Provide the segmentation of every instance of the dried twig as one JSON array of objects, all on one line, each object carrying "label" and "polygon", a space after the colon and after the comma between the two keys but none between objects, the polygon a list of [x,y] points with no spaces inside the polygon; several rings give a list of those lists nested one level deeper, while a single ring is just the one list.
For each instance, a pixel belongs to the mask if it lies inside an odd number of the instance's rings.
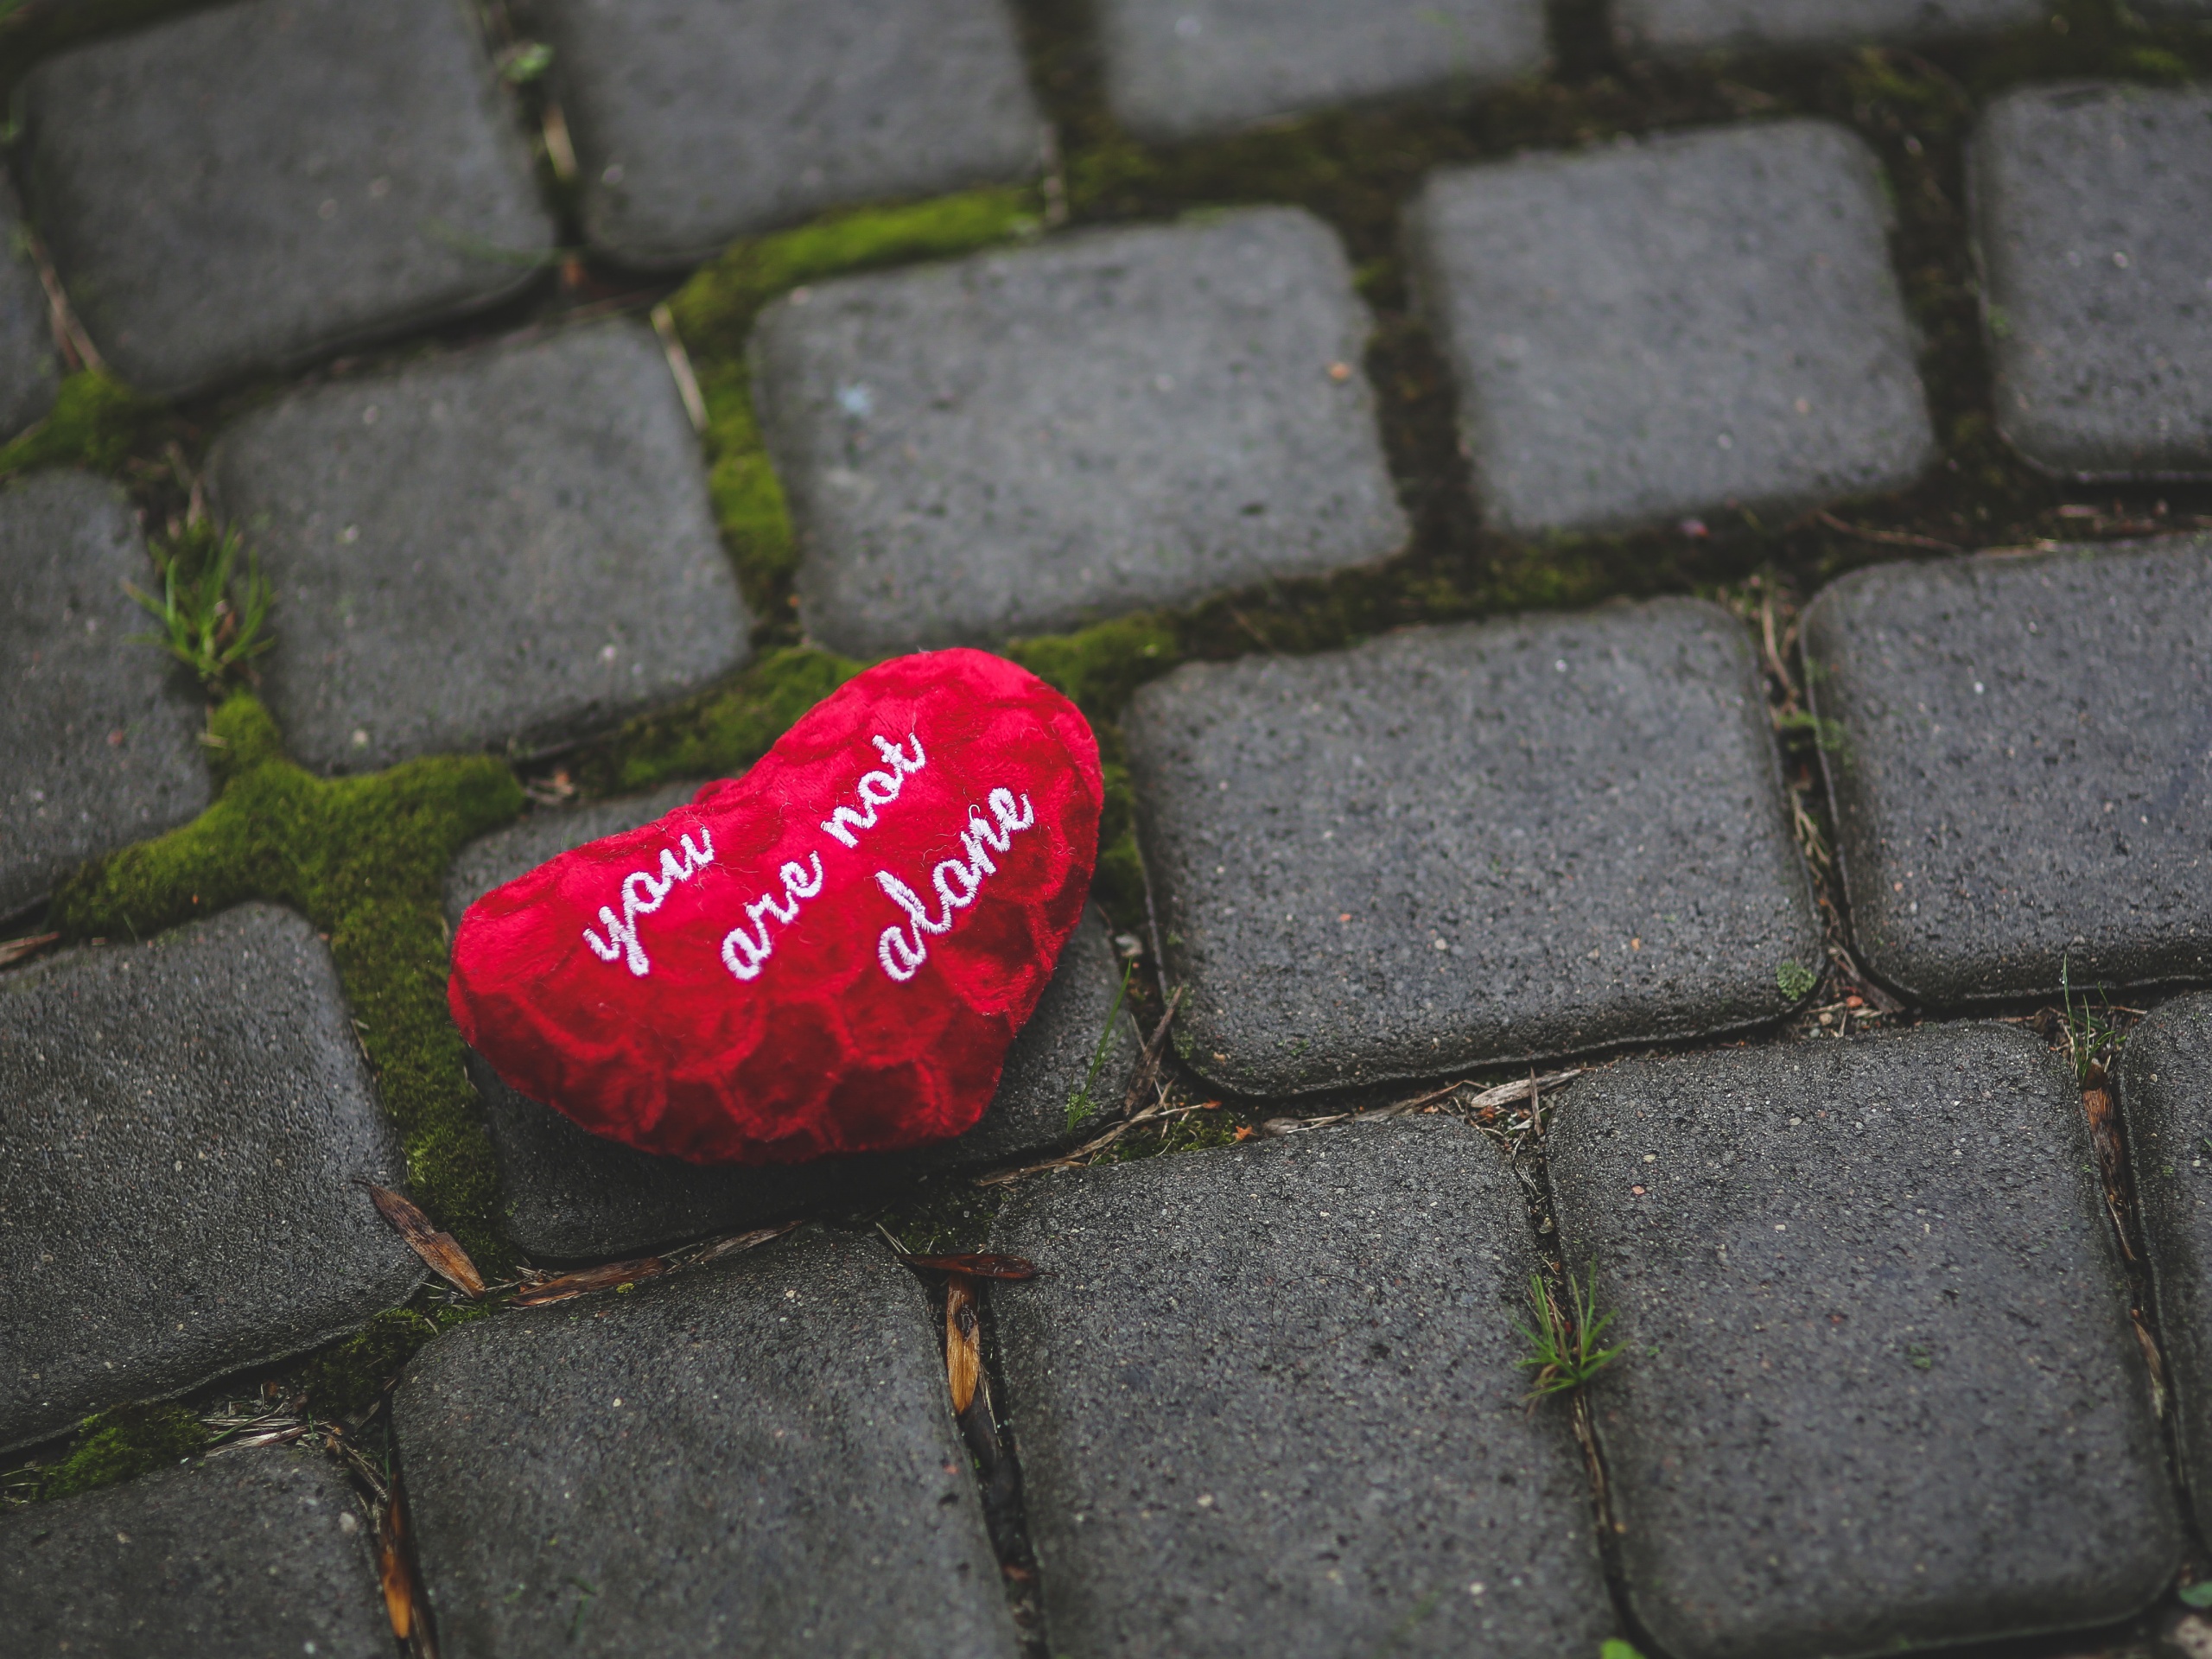
[{"label": "dried twig", "polygon": [[702,391],[681,339],[676,328],[670,307],[664,302],[652,308],[651,321],[663,345],[664,354],[688,416],[696,433],[702,435],[708,430],[709,417]]},{"label": "dried twig", "polygon": [[667,1274],[673,1265],[664,1257],[649,1256],[539,1278],[524,1285],[512,1304],[518,1307],[538,1306],[570,1300],[598,1290],[616,1287]]},{"label": "dried twig", "polygon": [[1041,1270],[1026,1258],[994,1253],[920,1255],[899,1252],[898,1259],[910,1267],[944,1272],[954,1276],[1011,1281],[1025,1281],[1039,1276]]},{"label": "dried twig", "polygon": [[1887,545],[1904,546],[1954,554],[1962,553],[1965,550],[1957,544],[1910,532],[1880,530],[1853,524],[1824,508],[1813,514],[1819,522],[1837,531],[1867,542]]},{"label": "dried twig", "polygon": [[700,1246],[679,1263],[683,1266],[700,1266],[752,1249],[790,1233],[804,1224],[795,1220],[774,1227],[755,1230],[711,1240]]},{"label": "dried twig", "polygon": [[59,941],[61,936],[59,932],[48,932],[0,942],[0,967],[6,967],[25,960]]}]

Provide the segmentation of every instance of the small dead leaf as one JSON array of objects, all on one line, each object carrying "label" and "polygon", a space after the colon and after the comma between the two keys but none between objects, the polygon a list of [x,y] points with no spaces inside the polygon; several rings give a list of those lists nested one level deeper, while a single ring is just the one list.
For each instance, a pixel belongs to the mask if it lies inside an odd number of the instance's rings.
[{"label": "small dead leaf", "polygon": [[471,1299],[482,1297],[485,1282],[467,1254],[450,1234],[436,1230],[423,1211],[402,1194],[370,1182],[368,1189],[378,1209],[430,1269]]},{"label": "small dead leaf", "polygon": [[415,1626],[413,1582],[404,1553],[404,1512],[397,1498],[385,1506],[379,1530],[379,1574],[387,1611],[396,1640],[407,1642]]},{"label": "small dead leaf", "polygon": [[60,932],[48,932],[0,942],[0,967],[5,967],[26,959],[60,940]]},{"label": "small dead leaf", "polygon": [[1024,1281],[1038,1276],[1040,1271],[1034,1264],[1019,1256],[987,1253],[931,1255],[900,1254],[899,1259],[908,1266],[980,1278],[1004,1281]]},{"label": "small dead leaf", "polygon": [[524,1288],[514,1297],[513,1305],[518,1307],[536,1306],[566,1300],[595,1291],[658,1276],[669,1271],[669,1263],[661,1257],[653,1256],[591,1268],[544,1278]]},{"label": "small dead leaf", "polygon": [[966,1273],[954,1272],[948,1280],[946,1309],[946,1358],[949,1384],[956,1414],[964,1414],[975,1395],[981,1368],[976,1280]]}]

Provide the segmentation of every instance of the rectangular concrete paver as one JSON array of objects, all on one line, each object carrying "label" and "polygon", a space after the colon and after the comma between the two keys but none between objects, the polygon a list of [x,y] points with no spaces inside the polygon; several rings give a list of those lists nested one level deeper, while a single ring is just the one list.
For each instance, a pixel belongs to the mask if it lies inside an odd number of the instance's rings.
[{"label": "rectangular concrete paver", "polygon": [[1723,611],[1694,601],[1664,600],[1586,614],[1407,631],[1346,652],[1186,667],[1138,692],[1126,721],[1144,847],[1173,975],[1190,988],[1177,1025],[1185,1057],[1209,1078],[1249,1095],[1277,1094],[1446,1072],[1474,1064],[1716,1033],[1780,1017],[1791,1005],[1777,976],[1785,961],[1817,968],[1821,947],[1808,881],[1789,834],[1767,715],[1745,630]]},{"label": "rectangular concrete paver", "polygon": [[481,46],[474,9],[458,0],[240,0],[76,47],[38,67],[24,80],[31,202],[81,320],[115,371],[141,391],[171,396],[295,365],[340,348],[486,306],[531,283],[553,238],[515,118]]},{"label": "rectangular concrete paver", "polygon": [[593,244],[631,265],[666,266],[696,263],[733,238],[849,203],[932,194],[1019,176],[1037,163],[1042,122],[1027,87],[1012,11],[1001,0],[905,0],[890,7],[863,0],[542,0],[533,11],[554,50],[553,81],[579,157],[583,223]]},{"label": "rectangular concrete paver", "polygon": [[205,715],[188,673],[162,652],[130,637],[152,626],[122,585],[159,588],[125,500],[113,486],[72,471],[37,474],[0,494],[0,658],[7,690],[0,697],[0,915],[35,899],[76,863],[193,818],[210,800],[210,781],[197,740]]},{"label": "rectangular concrete paver", "polygon": [[1615,0],[1611,11],[1618,37],[1627,48],[1674,55],[1727,50],[1814,48],[1907,42],[2013,29],[2044,23],[2050,9],[2045,0]]},{"label": "rectangular concrete paver", "polygon": [[518,1313],[459,1329],[423,1351],[397,1385],[393,1410],[416,1547],[442,1652],[461,1659],[505,1655],[871,1655],[884,1659],[1013,1659],[1017,1644],[944,1383],[941,1330],[913,1277],[871,1238],[826,1232],[786,1241],[729,1263],[592,1300]]},{"label": "rectangular concrete paver", "polygon": [[2097,478],[2212,476],[2212,89],[2081,84],[2022,88],[1993,102],[1972,140],[1970,178],[1994,379],[1993,401],[1999,427],[2031,463],[2057,474]]},{"label": "rectangular concrete paver", "polygon": [[[1122,969],[1101,925],[1088,918],[1070,939],[1035,1011],[1008,1051],[1000,1085],[981,1122],[942,1147],[763,1168],[705,1166],[647,1154],[588,1134],[559,1113],[511,1090],[476,1056],[470,1062],[501,1166],[509,1235],[529,1253],[549,1259],[599,1257],[756,1224],[811,1209],[852,1207],[931,1174],[1043,1157],[1070,1142],[1098,1115],[1119,1109],[1141,1056],[1139,1036],[1122,1000]],[[452,926],[480,895],[573,847],[650,822],[690,798],[697,785],[685,782],[642,796],[563,811],[541,811],[474,843],[457,858],[447,881],[446,910]]]},{"label": "rectangular concrete paver", "polygon": [[1371,324],[1338,243],[1325,225],[1299,210],[1266,208],[1162,226],[1086,233],[948,264],[824,283],[771,307],[755,335],[756,401],[803,547],[798,583],[806,628],[832,648],[865,655],[1040,632],[1257,582],[1363,564],[1396,551],[1406,534],[1359,364]]},{"label": "rectangular concrete paver", "polygon": [[276,645],[264,663],[267,696],[295,754],[317,770],[366,770],[429,751],[533,747],[583,732],[700,686],[747,660],[750,620],[715,526],[700,454],[659,346],[641,323],[620,321],[579,327],[306,391],[250,415],[224,435],[209,465],[220,510],[250,533],[282,607]]},{"label": "rectangular concrete paver", "polygon": [[2199,995],[2166,1002],[2129,1037],[2118,1069],[2118,1089],[2134,1180],[2135,1198],[2155,1290],[2158,1333],[2175,1401],[2175,1424],[2181,1460],[2201,1531],[2212,1518],[2212,996]]},{"label": "rectangular concrete paver", "polygon": [[422,1277],[419,1262],[375,1211],[359,1183],[404,1184],[403,1156],[372,1090],[327,948],[296,913],[252,903],[137,944],[85,947],[0,976],[0,1450],[39,1440],[111,1404],[184,1390],[215,1376],[307,1350],[404,1300]]},{"label": "rectangular concrete paver", "polygon": [[1813,706],[1829,732],[1825,755],[1853,930],[1862,960],[1889,983],[1929,1004],[1955,1006],[2050,994],[2103,980],[2140,985],[2212,977],[2212,538],[2024,558],[1889,565],[1856,573],[1825,590],[1807,614],[1805,647]]},{"label": "rectangular concrete paver", "polygon": [[1612,1630],[1581,1459],[1560,1404],[1528,1413],[1515,1322],[1534,1263],[1522,1192],[1488,1142],[1455,1121],[1338,1128],[1243,1147],[1058,1174],[1018,1188],[994,1241],[1051,1270],[1052,1277],[993,1288],[1008,1398],[1054,1653],[1078,1659],[1123,1655],[1328,1656],[1376,1653],[1592,1656]]},{"label": "rectangular concrete paver", "polygon": [[1329,0],[1102,0],[1097,9],[1108,96],[1114,114],[1129,131],[1153,141],[1183,138],[1339,105],[1406,99],[1461,98],[1503,81],[1539,73],[1546,63],[1545,11],[1541,0],[1377,0],[1351,7]]},{"label": "rectangular concrete paver", "polygon": [[1640,1621],[1673,1659],[1772,1659],[1780,1655],[1855,1654],[2095,1624],[2125,1618],[2160,1593],[2183,1544],[2149,1385],[2071,1075],[2038,1040],[2017,1027],[1973,1025],[1621,1064],[1575,1084],[1547,1135],[1561,1243],[1574,1272],[1589,1274],[1625,1353],[1592,1387],[1627,1592]]},{"label": "rectangular concrete paver", "polygon": [[7,1608],[8,1650],[28,1658],[68,1654],[109,1659],[264,1659],[312,1654],[317,1659],[389,1659],[394,1649],[363,1511],[335,1463],[316,1452],[271,1446],[224,1453],[191,1466],[156,1472],[125,1484],[0,1515],[0,1605]]},{"label": "rectangular concrete paver", "polygon": [[1731,127],[1577,154],[1542,156],[1433,175],[1415,200],[1408,224],[1424,306],[1437,325],[1459,392],[1461,424],[1485,517],[1511,532],[1608,530],[1739,505],[1764,515],[1908,484],[1936,457],[1907,321],[1888,258],[1879,164],[1858,137],[1827,122],[1797,121]]}]

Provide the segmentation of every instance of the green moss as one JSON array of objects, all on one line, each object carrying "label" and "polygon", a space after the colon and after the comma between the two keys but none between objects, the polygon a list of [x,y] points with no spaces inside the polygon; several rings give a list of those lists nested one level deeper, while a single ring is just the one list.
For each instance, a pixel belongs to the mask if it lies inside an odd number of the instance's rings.
[{"label": "green moss", "polygon": [[45,419],[0,448],[0,479],[39,467],[74,466],[105,474],[117,474],[135,449],[143,447],[150,430],[166,418],[166,405],[143,397],[102,373],[80,372],[66,377],[58,390],[54,405]]},{"label": "green moss", "polygon": [[295,1373],[294,1382],[315,1414],[329,1418],[353,1417],[373,1402],[419,1349],[442,1332],[487,1316],[493,1310],[484,1304],[454,1305],[438,1303],[428,1306],[391,1309],[378,1314],[359,1332],[321,1351]]},{"label": "green moss", "polygon": [[203,1450],[209,1434],[194,1414],[180,1405],[125,1405],[84,1420],[68,1456],[44,1475],[37,1492],[41,1499],[51,1499],[92,1490],[175,1465]]},{"label": "green moss", "polygon": [[1029,232],[1037,226],[1034,205],[1025,191],[988,188],[917,203],[871,207],[844,212],[792,230],[739,243],[692,276],[669,302],[707,404],[710,493],[721,530],[748,602],[773,632],[788,626],[796,553],[782,490],[765,453],[752,405],[747,342],[753,321],[765,304],[801,283],[873,268],[965,253]]},{"label": "green moss", "polygon": [[293,906],[327,936],[363,1043],[406,1149],[413,1195],[484,1262],[508,1259],[495,1225],[499,1209],[496,1174],[462,1063],[462,1046],[446,1007],[447,951],[441,897],[447,865],[463,842],[512,818],[524,804],[520,786],[505,764],[483,755],[421,759],[368,777],[318,779],[284,759],[274,721],[251,695],[234,694],[212,715],[207,740],[220,793],[194,823],[86,866],[62,886],[53,904],[54,923],[71,936],[141,936],[255,897]]},{"label": "green moss", "polygon": [[863,664],[812,647],[790,646],[772,652],[732,679],[681,704],[638,719],[575,759],[571,769],[587,790],[595,793],[617,793],[640,790],[674,778],[734,774],[758,758],[809,709],[858,672]]}]

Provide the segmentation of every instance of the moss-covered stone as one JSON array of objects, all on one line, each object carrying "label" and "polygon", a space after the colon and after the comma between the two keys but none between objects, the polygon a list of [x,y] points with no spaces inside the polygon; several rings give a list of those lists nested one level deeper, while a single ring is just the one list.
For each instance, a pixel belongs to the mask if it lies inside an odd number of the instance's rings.
[{"label": "moss-covered stone", "polygon": [[219,791],[214,804],[194,823],[86,866],[61,887],[52,905],[54,924],[71,937],[136,937],[256,897],[295,906],[327,935],[363,1044],[404,1141],[416,1198],[484,1261],[506,1259],[496,1227],[499,1203],[495,1168],[462,1065],[462,1045],[445,1006],[446,934],[439,905],[446,865],[462,842],[513,817],[524,804],[520,786],[505,764],[483,755],[426,758],[366,777],[318,779],[284,759],[274,721],[250,694],[235,694],[212,715],[207,737]]},{"label": "moss-covered stone", "polygon": [[105,474],[119,473],[133,453],[144,448],[156,428],[163,424],[166,405],[143,397],[104,374],[82,372],[67,377],[59,386],[53,409],[43,420],[0,448],[0,480],[43,467],[74,466]]},{"label": "moss-covered stone", "polygon": [[122,1406],[85,1420],[67,1458],[45,1473],[37,1490],[41,1501],[87,1491],[175,1464],[202,1451],[209,1436],[200,1420],[187,1408],[174,1404]]},{"label": "moss-covered stone", "polygon": [[442,1332],[488,1315],[493,1310],[484,1303],[461,1305],[435,1303],[391,1310],[379,1314],[360,1331],[321,1351],[298,1368],[292,1379],[313,1413],[326,1418],[350,1418],[370,1406],[397,1377],[415,1353]]}]

